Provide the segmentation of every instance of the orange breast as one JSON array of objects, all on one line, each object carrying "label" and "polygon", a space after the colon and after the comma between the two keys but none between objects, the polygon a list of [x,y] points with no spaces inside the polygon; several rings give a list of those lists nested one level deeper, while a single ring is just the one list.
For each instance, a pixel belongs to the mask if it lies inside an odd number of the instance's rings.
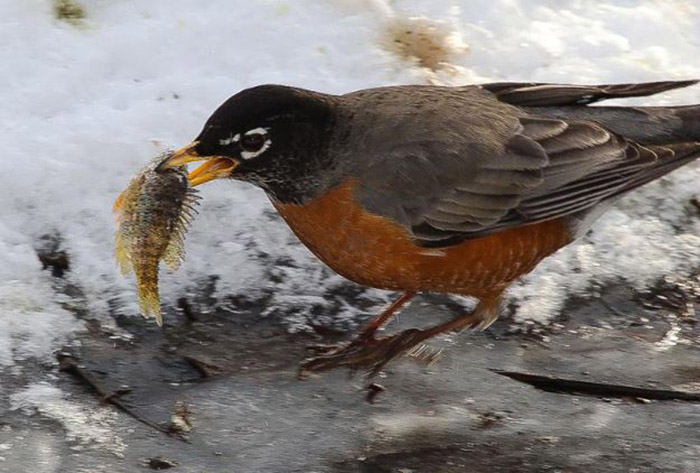
[{"label": "orange breast", "polygon": [[354,199],[355,182],[349,182],[338,187],[327,194],[304,205],[283,204],[273,200],[273,204],[297,236],[316,256],[341,275],[362,285],[385,289],[405,291],[427,291],[459,294],[480,297],[499,292],[510,282],[533,269],[538,262],[571,241],[570,233],[563,221],[557,220],[509,229],[484,237],[467,241],[447,248],[431,249],[416,246],[407,230],[389,219],[367,213]]}]

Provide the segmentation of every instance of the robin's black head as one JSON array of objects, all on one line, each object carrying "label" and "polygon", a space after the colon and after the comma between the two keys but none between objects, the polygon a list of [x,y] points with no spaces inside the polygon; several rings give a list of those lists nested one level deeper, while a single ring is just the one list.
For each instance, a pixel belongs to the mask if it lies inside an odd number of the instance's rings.
[{"label": "robin's black head", "polygon": [[188,162],[206,160],[204,164],[189,175],[193,186],[217,178],[230,178],[248,181],[261,187],[282,202],[301,202],[313,195],[318,183],[318,178],[332,163],[327,149],[335,120],[334,107],[334,97],[301,89],[275,85],[264,85],[245,90],[231,97],[218,108],[208,120],[200,134],[191,145],[175,153],[169,162],[173,165],[181,165]]}]

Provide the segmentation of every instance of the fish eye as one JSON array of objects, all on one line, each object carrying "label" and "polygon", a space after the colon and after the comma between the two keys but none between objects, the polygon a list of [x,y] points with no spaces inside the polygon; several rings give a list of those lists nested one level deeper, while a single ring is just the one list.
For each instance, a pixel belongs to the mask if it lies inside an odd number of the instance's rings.
[{"label": "fish eye", "polygon": [[255,131],[247,133],[241,137],[240,144],[244,151],[252,152],[259,151],[264,145],[266,141],[266,135],[263,133]]}]

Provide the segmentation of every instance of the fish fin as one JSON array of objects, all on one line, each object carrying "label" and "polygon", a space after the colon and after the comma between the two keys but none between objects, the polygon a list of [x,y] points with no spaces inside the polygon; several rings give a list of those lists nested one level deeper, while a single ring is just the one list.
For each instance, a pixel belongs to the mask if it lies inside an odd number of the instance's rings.
[{"label": "fish fin", "polygon": [[115,254],[116,258],[120,271],[121,275],[127,275],[133,270],[131,258],[131,250],[130,246],[124,236],[118,233],[115,240]]},{"label": "fish fin", "polygon": [[116,215],[117,225],[117,229],[115,241],[115,256],[122,275],[127,275],[133,270],[132,259],[131,257],[133,250],[131,238],[126,235],[129,233],[128,226],[129,217],[127,214],[133,209],[135,196],[137,196],[138,192],[144,180],[144,176],[138,176],[132,179],[132,180],[124,191],[119,194],[113,206],[113,211]]},{"label": "fish fin", "polygon": [[129,184],[118,196],[113,205],[112,209],[113,213],[118,214],[118,221],[120,218],[127,200],[133,201],[137,195],[146,177],[140,174],[130,180]]},{"label": "fish fin", "polygon": [[128,188],[121,193],[119,195],[115,201],[112,209],[113,213],[120,213],[123,207],[125,196],[129,189]]},{"label": "fish fin", "polygon": [[174,270],[178,269],[185,256],[185,250],[184,243],[185,235],[194,215],[198,212],[195,207],[198,203],[200,199],[195,189],[190,188],[185,195],[179,217],[174,227],[167,247],[163,255],[162,259],[168,268]]},{"label": "fish fin", "polygon": [[176,230],[177,233],[174,233],[171,237],[167,247],[163,255],[162,260],[169,269],[174,270],[178,269],[185,256],[184,241],[183,236],[180,234],[181,230]]}]

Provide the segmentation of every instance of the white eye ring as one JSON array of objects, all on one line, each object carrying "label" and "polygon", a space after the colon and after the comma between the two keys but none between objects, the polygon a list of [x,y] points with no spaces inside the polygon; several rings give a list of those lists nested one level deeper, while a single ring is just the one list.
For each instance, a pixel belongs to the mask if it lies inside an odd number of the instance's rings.
[{"label": "white eye ring", "polygon": [[268,128],[259,127],[248,131],[243,136],[258,134],[263,136],[265,140],[261,147],[254,151],[241,151],[241,157],[246,160],[254,158],[258,156],[268,149],[271,145],[271,141],[267,134]]},{"label": "white eye ring", "polygon": [[257,127],[259,128],[256,128],[248,131],[243,135],[260,134],[266,135],[269,129],[270,128]]}]

